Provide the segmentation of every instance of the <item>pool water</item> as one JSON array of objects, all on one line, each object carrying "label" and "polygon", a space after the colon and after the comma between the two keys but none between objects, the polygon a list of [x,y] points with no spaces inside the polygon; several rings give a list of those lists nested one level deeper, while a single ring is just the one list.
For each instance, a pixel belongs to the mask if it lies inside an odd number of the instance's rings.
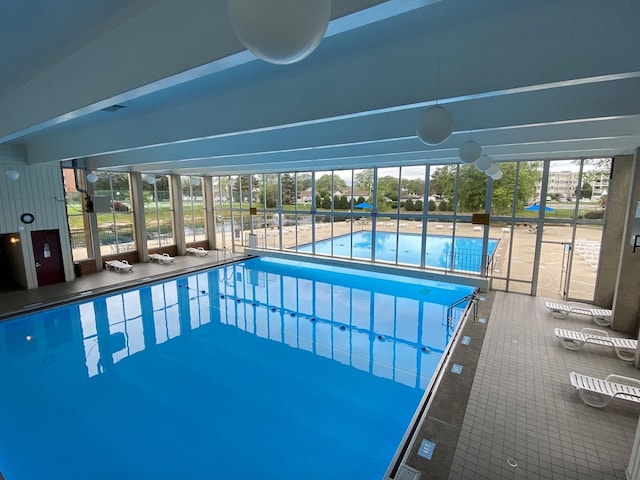
[{"label": "pool water", "polygon": [[0,322],[0,432],[0,471],[8,480],[152,478],[156,480],[181,478],[290,479],[382,478],[448,342],[451,331],[444,318],[448,305],[472,292],[472,288],[328,266],[271,259],[253,259],[244,262]]},{"label": "pool water", "polygon": [[[480,272],[482,261],[482,238],[466,237],[456,237],[454,244],[452,236],[438,235],[427,235],[426,240],[425,266],[434,268],[473,272]],[[418,234],[399,234],[387,232],[376,232],[375,258],[379,261],[395,262],[397,251],[398,263],[419,266],[421,257],[422,235]],[[316,241],[315,246],[315,254],[334,255],[369,260],[372,252],[372,231],[360,231],[326,240]],[[489,239],[488,244],[488,256],[492,255],[499,240]],[[312,252],[312,244],[297,247],[298,251]]]}]

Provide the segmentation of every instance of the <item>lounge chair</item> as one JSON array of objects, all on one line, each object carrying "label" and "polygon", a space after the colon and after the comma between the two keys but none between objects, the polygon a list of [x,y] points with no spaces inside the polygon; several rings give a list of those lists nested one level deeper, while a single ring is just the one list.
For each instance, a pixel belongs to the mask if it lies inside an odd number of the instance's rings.
[{"label": "lounge chair", "polygon": [[194,248],[190,247],[191,248],[186,248],[186,253],[189,254],[199,257],[208,255],[209,251],[204,249],[201,247]]},{"label": "lounge chair", "polygon": [[155,253],[149,255],[150,260],[153,261],[154,260],[161,264],[173,263],[175,259],[175,258],[170,256],[166,253],[158,254],[159,253]]},{"label": "lounge chair", "polygon": [[110,260],[105,262],[105,268],[108,270],[112,270],[118,273],[125,272],[133,271],[133,266],[129,264],[127,260]]},{"label": "lounge chair", "polygon": [[570,372],[570,379],[572,386],[577,389],[580,396],[584,403],[592,407],[601,408],[607,406],[614,398],[618,398],[632,402],[640,403],[640,381],[636,379],[613,374],[606,377],[604,380],[572,372]]},{"label": "lounge chair", "polygon": [[561,340],[564,347],[570,350],[576,351],[581,349],[585,343],[589,343],[604,346],[613,347],[617,356],[621,359],[627,361],[634,361],[637,344],[638,340],[614,337],[610,337],[607,331],[597,329],[585,328],[581,331],[577,331],[554,328],[554,334]]},{"label": "lounge chair", "polygon": [[611,322],[612,310],[597,308],[592,308],[576,305],[546,302],[546,308],[552,312],[553,317],[558,318],[566,318],[571,313],[572,313],[590,316],[595,323],[601,326],[609,326]]}]

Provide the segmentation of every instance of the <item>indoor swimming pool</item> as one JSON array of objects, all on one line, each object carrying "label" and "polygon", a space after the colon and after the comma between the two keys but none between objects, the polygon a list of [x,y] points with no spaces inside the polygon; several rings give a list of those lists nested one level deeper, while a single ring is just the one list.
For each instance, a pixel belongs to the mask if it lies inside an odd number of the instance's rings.
[{"label": "indoor swimming pool", "polygon": [[0,471],[7,480],[59,479],[72,480],[233,478],[238,479],[382,479],[466,306],[455,309],[451,326],[447,324],[447,307],[474,291],[469,287],[333,266],[270,258],[257,258],[47,310],[0,322],[0,432]]},{"label": "indoor swimming pool", "polygon": [[[456,237],[454,244],[452,236],[442,235],[428,235],[426,239],[424,263],[426,267],[441,269],[480,273],[482,263],[482,249],[483,239],[474,237]],[[422,254],[422,235],[390,232],[376,232],[375,260],[395,263],[397,255],[397,262],[402,264],[419,266]],[[322,255],[332,255],[367,260],[371,259],[372,251],[372,231],[362,231],[315,242],[315,253]],[[488,239],[487,258],[491,257],[498,243],[497,239]],[[302,252],[311,252],[313,248],[312,243],[296,248]]]}]

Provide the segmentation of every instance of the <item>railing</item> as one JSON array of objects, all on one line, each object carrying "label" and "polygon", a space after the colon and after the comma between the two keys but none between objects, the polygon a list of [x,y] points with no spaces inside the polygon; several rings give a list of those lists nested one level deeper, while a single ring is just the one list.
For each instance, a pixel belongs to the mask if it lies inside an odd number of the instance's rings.
[{"label": "railing", "polygon": [[453,319],[453,313],[455,309],[464,303],[471,302],[473,309],[473,314],[474,322],[478,321],[477,320],[478,304],[478,295],[474,292],[454,302],[448,307],[447,312],[446,320],[448,329],[452,329]]}]

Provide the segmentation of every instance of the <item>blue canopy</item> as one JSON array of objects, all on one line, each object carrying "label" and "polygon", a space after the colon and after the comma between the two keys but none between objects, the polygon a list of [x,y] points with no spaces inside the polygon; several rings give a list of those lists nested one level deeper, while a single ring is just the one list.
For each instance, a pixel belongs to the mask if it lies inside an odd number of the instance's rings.
[{"label": "blue canopy", "polygon": [[[535,211],[539,211],[540,207],[538,204],[535,204],[524,208],[526,209],[524,210]],[[554,209],[552,207],[546,206],[545,207],[545,211],[554,211]]]},{"label": "blue canopy", "polygon": [[370,209],[373,208],[370,204],[366,202],[363,202],[356,205],[354,205],[354,208]]}]

